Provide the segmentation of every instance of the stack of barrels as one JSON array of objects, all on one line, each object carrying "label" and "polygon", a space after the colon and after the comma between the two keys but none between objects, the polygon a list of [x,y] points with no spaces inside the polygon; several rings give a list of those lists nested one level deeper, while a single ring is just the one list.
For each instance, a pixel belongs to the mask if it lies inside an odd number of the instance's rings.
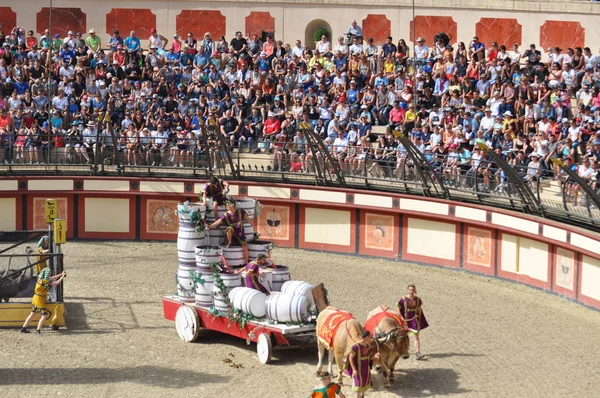
[{"label": "stack of barrels", "polygon": [[[243,248],[239,246],[225,247],[226,240],[224,227],[197,232],[196,224],[198,219],[205,219],[207,224],[213,223],[216,219],[211,205],[205,206],[200,203],[185,202],[178,205],[179,227],[177,243],[179,263],[177,274],[177,290],[180,301],[195,304],[202,307],[213,307],[222,312],[227,312],[230,305],[257,318],[267,318],[272,321],[285,323],[290,322],[305,322],[309,320],[311,309],[315,307],[311,291],[313,286],[308,283],[300,281],[291,281],[288,267],[279,265],[262,271],[260,281],[272,293],[268,296],[257,290],[244,287],[242,276],[227,272],[218,273],[224,289],[215,284],[214,264],[223,270],[227,268],[231,270],[245,266]],[[269,255],[274,246],[272,242],[256,240],[253,226],[245,221],[244,228],[248,243],[249,260],[253,261],[261,254]],[[236,200],[238,208],[244,209],[250,218],[254,218],[256,203],[254,199],[245,198]],[[219,217],[225,213],[225,208],[218,207]]]}]

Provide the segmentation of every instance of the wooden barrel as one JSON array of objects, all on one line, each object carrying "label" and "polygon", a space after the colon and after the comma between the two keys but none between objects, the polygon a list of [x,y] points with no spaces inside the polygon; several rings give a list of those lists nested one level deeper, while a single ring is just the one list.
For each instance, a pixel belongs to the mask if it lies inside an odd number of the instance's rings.
[{"label": "wooden barrel", "polygon": [[211,246],[220,246],[226,243],[226,238],[225,231],[223,227],[218,228],[205,231],[206,236],[205,243],[207,240],[207,244]]},{"label": "wooden barrel", "polygon": [[178,204],[177,212],[180,220],[190,220],[190,214],[193,212],[199,212],[201,217],[203,218],[206,216],[206,212],[207,208],[202,203],[198,202],[184,202]]},{"label": "wooden barrel", "polygon": [[225,286],[225,292],[221,292],[218,287],[216,283],[213,286],[213,293],[214,305],[216,309],[223,312],[227,312],[228,308],[226,304],[224,299],[224,295],[228,295],[233,288],[242,286],[242,281],[240,275],[228,274],[220,274],[221,279],[222,279]]},{"label": "wooden barrel", "polygon": [[179,223],[179,227],[177,241],[177,246],[179,263],[192,267],[196,265],[195,250],[196,246],[203,245],[205,240],[205,232],[197,233],[195,228],[195,224],[187,220],[180,218]]},{"label": "wooden barrel", "polygon": [[245,287],[237,287],[232,289],[228,296],[233,307],[251,315],[257,318],[263,318],[265,315],[265,304],[267,297],[265,294],[256,289]]},{"label": "wooden barrel", "polygon": [[262,240],[254,240],[256,241],[250,242],[246,245],[248,246],[249,258],[251,260],[255,260],[259,254],[267,254],[267,250],[268,251],[272,250],[274,246],[273,242],[266,241]]},{"label": "wooden barrel", "polygon": [[[217,221],[216,220],[212,206],[212,202],[209,198],[209,203],[211,203],[207,206],[206,215],[206,219],[208,223],[213,223],[211,222]],[[223,206],[219,206],[217,210],[218,210],[218,216],[220,217],[224,215],[226,213],[227,209]]]},{"label": "wooden barrel", "polygon": [[212,298],[214,280],[214,276],[212,272],[206,272],[200,271],[201,276],[204,281],[204,284],[196,283],[195,292],[195,300],[196,304],[205,307],[209,307],[213,305],[213,296]]},{"label": "wooden barrel", "polygon": [[246,265],[244,255],[243,247],[239,246],[233,246],[229,247],[222,247],[223,256],[227,262],[228,266],[234,268],[238,268]]},{"label": "wooden barrel", "polygon": [[256,239],[254,227],[249,223],[245,221],[244,221],[243,225],[244,231],[244,233],[246,237],[246,241],[248,242],[252,242]]},{"label": "wooden barrel", "polygon": [[283,283],[281,287],[281,292],[284,293],[303,296],[306,296],[308,300],[311,307],[314,306],[314,301],[312,293],[314,286],[306,282],[289,280]]},{"label": "wooden barrel", "polygon": [[255,217],[256,211],[256,200],[251,198],[238,198],[240,199],[235,199],[236,204],[236,208],[241,209],[242,209],[247,213],[247,217],[251,219]]},{"label": "wooden barrel", "polygon": [[222,248],[218,246],[197,246],[195,249],[196,266],[198,267],[200,271],[204,271],[209,272],[211,269],[210,264],[214,263],[221,264],[221,257],[223,253]]},{"label": "wooden barrel", "polygon": [[290,322],[306,322],[309,318],[309,308],[310,304],[306,296],[281,293],[273,293],[267,297],[265,304],[265,309],[266,317],[270,320],[283,323]]},{"label": "wooden barrel", "polygon": [[272,291],[281,291],[282,285],[291,279],[289,269],[287,266],[277,265],[277,268],[272,269],[271,276],[272,274]]},{"label": "wooden barrel", "polygon": [[193,273],[195,273],[196,269],[194,266],[191,267],[185,264],[180,263],[178,269],[176,278],[177,284],[177,292],[180,300],[184,302],[195,302],[195,296],[194,283],[192,279]]}]

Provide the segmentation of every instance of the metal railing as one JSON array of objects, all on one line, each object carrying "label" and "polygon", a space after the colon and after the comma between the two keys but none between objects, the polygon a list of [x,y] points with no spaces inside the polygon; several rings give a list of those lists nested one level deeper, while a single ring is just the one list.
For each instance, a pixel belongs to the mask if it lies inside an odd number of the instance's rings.
[{"label": "metal railing", "polygon": [[[253,145],[232,143],[223,135],[205,128],[193,132],[184,144],[169,144],[156,140],[140,139],[137,145],[129,147],[115,137],[110,142],[100,139],[86,145],[55,146],[38,147],[38,165],[33,151],[25,148],[24,159],[17,159],[14,149],[4,147],[2,153],[12,157],[0,160],[0,175],[31,175],[114,176],[184,178],[205,178],[212,174],[229,180],[251,181],[360,189],[437,198],[503,208],[543,217],[600,232],[600,196],[591,181],[583,181],[560,164],[558,176],[545,167],[530,173],[526,165],[513,166],[484,146],[481,151],[486,153],[485,160],[454,164],[453,156],[421,152],[406,136],[398,135],[396,139],[399,150],[389,152],[372,144],[364,146],[351,146],[343,150],[309,130],[303,130],[305,139],[299,143],[283,139],[258,139]],[[117,145],[106,145],[117,141]]]}]

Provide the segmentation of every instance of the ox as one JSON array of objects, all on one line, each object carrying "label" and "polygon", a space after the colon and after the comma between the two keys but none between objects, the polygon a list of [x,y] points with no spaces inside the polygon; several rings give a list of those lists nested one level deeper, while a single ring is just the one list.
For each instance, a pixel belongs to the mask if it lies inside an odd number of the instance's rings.
[{"label": "ox", "polygon": [[350,352],[352,345],[361,340],[361,335],[364,330],[360,322],[353,318],[352,314],[329,307],[320,312],[317,319],[317,335],[318,357],[317,374],[321,371],[324,353],[328,349],[328,368],[329,374],[333,374],[333,356],[335,358],[339,373],[338,378],[338,383],[342,383],[343,374],[346,356]]},{"label": "ox", "polygon": [[375,371],[382,372],[386,382],[385,386],[389,387],[394,379],[394,368],[399,358],[408,359],[409,355],[410,341],[408,337],[408,330],[404,322],[398,313],[393,312],[389,307],[382,305],[369,312],[365,325],[365,329],[371,333],[377,345],[377,349],[379,354],[379,360],[375,367]]}]

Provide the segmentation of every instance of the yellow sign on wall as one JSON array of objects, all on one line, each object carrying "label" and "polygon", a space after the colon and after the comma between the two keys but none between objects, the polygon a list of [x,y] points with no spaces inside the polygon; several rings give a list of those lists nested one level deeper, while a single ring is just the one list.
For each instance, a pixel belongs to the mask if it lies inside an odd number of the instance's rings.
[{"label": "yellow sign on wall", "polygon": [[55,219],[54,222],[54,240],[56,244],[62,244],[66,243],[66,237],[67,229],[66,220],[62,219]]},{"label": "yellow sign on wall", "polygon": [[47,199],[45,203],[45,215],[46,223],[52,223],[54,219],[56,219],[58,215],[57,213],[58,213],[57,201],[53,199]]}]

